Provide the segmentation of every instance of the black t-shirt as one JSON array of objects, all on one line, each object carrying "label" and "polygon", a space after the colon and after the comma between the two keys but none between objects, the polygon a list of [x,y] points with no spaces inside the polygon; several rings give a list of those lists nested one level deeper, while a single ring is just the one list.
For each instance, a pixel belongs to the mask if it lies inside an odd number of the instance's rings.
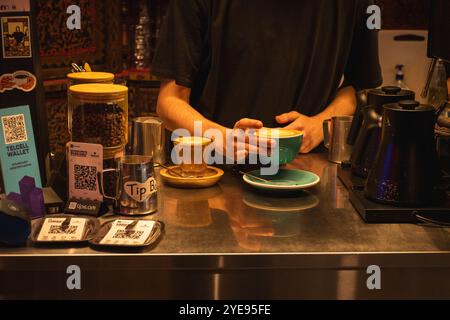
[{"label": "black t-shirt", "polygon": [[382,83],[378,54],[377,32],[367,29],[367,9],[371,1],[364,0],[172,0],[153,62],[152,73],[160,78],[176,80],[177,84],[191,88],[191,105],[207,118],[231,128],[240,118],[252,118],[262,120],[266,126],[276,126],[275,116],[295,110],[311,117],[324,110],[335,97],[344,75],[345,83],[359,89],[376,87]]}]

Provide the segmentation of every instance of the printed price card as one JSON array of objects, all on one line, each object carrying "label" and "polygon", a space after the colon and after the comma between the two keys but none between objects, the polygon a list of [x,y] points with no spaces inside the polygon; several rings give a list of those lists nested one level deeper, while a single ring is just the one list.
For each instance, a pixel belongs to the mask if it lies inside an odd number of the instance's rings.
[{"label": "printed price card", "polygon": [[[155,225],[155,221],[140,221],[136,223],[136,220],[118,220],[113,223],[111,228],[107,234],[99,244],[106,245],[145,245],[146,241],[150,236],[153,229]],[[131,225],[136,224],[135,227]]]},{"label": "printed price card", "polygon": [[56,242],[65,241],[79,241],[83,240],[83,236],[85,232],[86,224],[86,219],[78,218],[71,218],[68,224],[66,218],[47,218],[44,222],[39,235],[38,241],[45,241],[43,242],[52,241]]}]

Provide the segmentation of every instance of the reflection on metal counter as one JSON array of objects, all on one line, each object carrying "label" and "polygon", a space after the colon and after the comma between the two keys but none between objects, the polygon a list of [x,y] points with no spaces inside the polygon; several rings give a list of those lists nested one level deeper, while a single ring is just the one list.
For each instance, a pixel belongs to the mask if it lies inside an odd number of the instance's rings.
[{"label": "reflection on metal counter", "polygon": [[167,200],[165,214],[168,224],[186,228],[204,228],[209,227],[212,223],[212,210],[209,203],[210,199],[216,198],[221,196],[223,192],[219,185],[210,188],[194,190],[190,190],[186,189],[181,192],[177,189],[173,188],[166,188],[164,195]]}]

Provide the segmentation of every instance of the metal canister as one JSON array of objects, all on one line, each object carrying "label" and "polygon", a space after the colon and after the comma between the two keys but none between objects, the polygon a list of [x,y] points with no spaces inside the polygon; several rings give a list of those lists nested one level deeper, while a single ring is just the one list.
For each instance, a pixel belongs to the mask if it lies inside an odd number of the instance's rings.
[{"label": "metal canister", "polygon": [[131,153],[135,155],[148,156],[152,157],[155,164],[166,164],[165,141],[165,131],[163,123],[159,118],[153,117],[140,117],[133,120],[132,130]]},{"label": "metal canister", "polygon": [[[122,215],[138,216],[151,214],[157,212],[158,208],[158,200],[157,183],[154,171],[152,158],[144,156],[125,156],[117,160],[117,167],[113,169],[104,170],[99,180],[101,185],[102,192],[105,198],[115,201],[115,213]],[[104,177],[106,173],[114,174],[116,178],[116,193],[111,195],[107,194],[104,189],[105,182]]]}]

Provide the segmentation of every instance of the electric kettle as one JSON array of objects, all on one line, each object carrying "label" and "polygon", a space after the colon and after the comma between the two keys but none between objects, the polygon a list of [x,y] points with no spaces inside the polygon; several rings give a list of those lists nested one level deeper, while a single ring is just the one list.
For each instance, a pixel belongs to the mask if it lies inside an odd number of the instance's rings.
[{"label": "electric kettle", "polygon": [[388,104],[383,107],[383,113],[381,141],[375,161],[366,183],[365,194],[368,199],[384,204],[402,207],[426,207],[436,205],[445,200],[445,193],[441,183],[443,179],[437,152],[435,135],[436,113],[434,107],[423,105],[411,99],[394,104]]},{"label": "electric kettle", "polygon": [[368,91],[367,100],[368,105],[362,109],[363,121],[354,146],[351,159],[352,173],[357,176],[364,178],[367,178],[372,167],[379,147],[381,136],[381,128],[383,105],[392,103],[396,103],[403,100],[415,100],[415,95],[414,91],[404,90],[398,87],[383,87],[383,88]]}]

